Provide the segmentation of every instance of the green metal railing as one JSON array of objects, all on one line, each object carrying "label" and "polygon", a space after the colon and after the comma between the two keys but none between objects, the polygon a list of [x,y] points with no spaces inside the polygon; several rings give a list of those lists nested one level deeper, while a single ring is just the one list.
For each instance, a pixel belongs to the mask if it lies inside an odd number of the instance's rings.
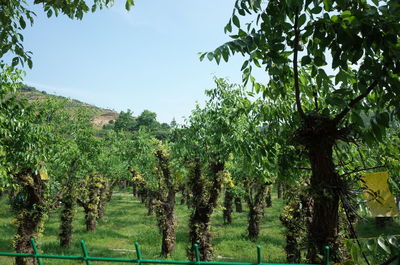
[{"label": "green metal railing", "polygon": [[[137,255],[136,259],[122,258],[116,258],[94,257],[89,256],[84,240],[80,240],[83,256],[73,256],[51,255],[39,254],[37,248],[35,241],[32,237],[30,240],[33,250],[33,254],[23,253],[12,253],[0,252],[0,256],[31,258],[35,259],[39,265],[43,265],[42,259],[51,259],[74,260],[80,261],[86,263],[86,265],[91,265],[92,260],[94,262],[102,261],[106,262],[129,263],[137,263],[138,265],[147,264],[166,264],[189,265],[287,265],[289,264],[277,263],[262,263],[261,247],[257,245],[257,263],[231,262],[210,262],[200,261],[199,249],[197,244],[194,244],[195,254],[195,261],[184,261],[166,260],[162,260],[142,259],[140,247],[138,242],[135,242],[136,254]],[[325,247],[325,251],[322,265],[329,265],[329,247]],[[307,265],[305,264],[297,264],[300,265]]]}]

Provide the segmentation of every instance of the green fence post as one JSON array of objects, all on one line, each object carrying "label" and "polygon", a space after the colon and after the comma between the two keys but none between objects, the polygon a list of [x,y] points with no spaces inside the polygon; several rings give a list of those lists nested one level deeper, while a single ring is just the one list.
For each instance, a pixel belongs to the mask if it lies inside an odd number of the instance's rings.
[{"label": "green fence post", "polygon": [[325,265],[329,265],[329,262],[330,250],[329,246],[325,246],[324,249],[324,253],[323,264]]},{"label": "green fence post", "polygon": [[84,240],[82,240],[80,241],[83,254],[84,255],[83,258],[87,265],[91,265],[90,260],[87,259],[89,258],[88,254]]},{"label": "green fence post", "polygon": [[199,251],[198,246],[199,248],[198,244],[194,244],[193,247],[194,245],[195,255],[195,261],[197,264],[200,260]]},{"label": "green fence post", "polygon": [[258,244],[256,247],[257,247],[257,263],[260,264],[262,263],[261,248]]},{"label": "green fence post", "polygon": [[37,247],[35,241],[33,237],[31,239],[30,237],[30,242],[32,246],[35,258],[37,261],[39,265],[43,265],[43,264],[40,258],[37,257],[38,253]]},{"label": "green fence post", "polygon": [[135,242],[135,250],[136,248],[137,259],[138,265],[141,265],[141,258],[142,260],[141,256],[141,252],[140,247],[138,242]]}]

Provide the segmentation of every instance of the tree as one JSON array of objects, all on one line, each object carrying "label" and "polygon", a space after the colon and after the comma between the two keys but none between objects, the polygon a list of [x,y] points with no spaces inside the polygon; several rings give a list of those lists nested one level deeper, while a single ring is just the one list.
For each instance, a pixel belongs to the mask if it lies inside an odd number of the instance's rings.
[{"label": "tree", "polygon": [[[31,237],[38,237],[43,230],[44,222],[53,202],[50,187],[54,183],[54,179],[49,178],[48,169],[49,164],[47,159],[53,151],[55,138],[49,125],[54,119],[58,119],[57,111],[53,105],[44,104],[40,106],[36,105],[29,105],[21,99],[16,99],[11,93],[5,101],[11,104],[2,108],[7,110],[5,120],[11,121],[1,131],[1,140],[0,144],[5,155],[2,159],[2,164],[6,168],[5,173],[2,177],[2,184],[9,187],[9,193],[13,209],[17,226],[17,233],[15,236],[15,247],[17,252],[24,253],[34,253],[29,241]],[[28,264],[28,261],[20,257],[16,257],[16,264],[21,265]],[[15,124],[11,128],[12,120]],[[32,262],[36,265],[36,260]]]},{"label": "tree", "polygon": [[[398,90],[399,84],[400,48],[398,44],[400,29],[398,22],[400,17],[398,1],[350,1],[318,0],[314,1],[272,0],[266,2],[249,0],[237,0],[232,17],[225,28],[225,32],[232,32],[232,24],[238,28],[237,33],[230,36],[234,39],[219,47],[213,52],[201,54],[201,60],[206,56],[219,63],[222,57],[226,62],[236,52],[249,56],[242,66],[244,82],[250,80],[255,90],[263,93],[264,97],[272,99],[280,98],[284,100],[286,95],[291,94],[295,96],[296,113],[299,123],[295,138],[298,143],[305,147],[312,170],[311,183],[314,201],[313,214],[310,229],[310,243],[308,253],[309,260],[314,263],[318,261],[318,254],[322,254],[323,246],[328,244],[333,250],[332,256],[334,261],[340,261],[337,229],[338,225],[339,191],[343,181],[336,171],[332,153],[333,145],[340,140],[348,141],[354,128],[364,126],[360,120],[360,112],[372,112],[370,141],[379,140],[388,124],[391,117],[400,116]],[[266,85],[259,84],[250,76],[253,65],[263,67],[269,75],[269,80]],[[242,25],[238,16],[251,15],[255,17],[255,21]]]},{"label": "tree", "polygon": [[132,131],[136,130],[137,126],[137,122],[133,116],[131,115],[133,115],[132,111],[128,109],[127,112],[125,112],[121,111],[119,115],[114,124],[114,127],[113,127],[115,131]]},{"label": "tree", "polygon": [[192,194],[191,200],[188,202],[192,208],[189,224],[189,235],[191,244],[188,250],[188,256],[193,259],[194,255],[193,244],[198,244],[201,259],[207,261],[211,259],[213,250],[211,245],[210,220],[211,215],[217,205],[217,201],[220,194],[223,182],[228,178],[228,173],[225,166],[229,159],[230,155],[235,148],[235,144],[234,140],[236,127],[241,117],[239,105],[246,105],[250,104],[249,100],[238,98],[242,91],[227,83],[225,80],[215,78],[216,88],[206,91],[209,98],[204,108],[196,107],[189,118],[186,125],[181,128],[176,129],[174,138],[176,151],[187,166],[189,171],[188,176],[188,185]]}]

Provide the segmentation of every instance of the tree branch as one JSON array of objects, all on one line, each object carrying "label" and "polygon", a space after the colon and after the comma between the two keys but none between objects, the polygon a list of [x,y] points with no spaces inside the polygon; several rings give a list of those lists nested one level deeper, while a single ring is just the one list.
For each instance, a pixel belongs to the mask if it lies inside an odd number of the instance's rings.
[{"label": "tree branch", "polygon": [[357,169],[347,172],[340,176],[342,176],[348,175],[362,171],[370,170],[374,169],[383,168],[386,166],[377,166],[373,167],[360,169]]},{"label": "tree branch", "polygon": [[312,168],[299,167],[295,167],[294,169],[301,170],[305,170],[312,171]]},{"label": "tree branch", "polygon": [[334,118],[335,123],[338,124],[355,105],[363,99],[377,86],[378,82],[377,80],[374,80],[367,89],[366,91],[357,97],[351,100],[347,107]]},{"label": "tree branch", "polygon": [[294,36],[293,57],[293,64],[294,80],[294,84],[296,103],[297,109],[299,113],[301,118],[304,119],[305,115],[301,105],[300,92],[299,84],[298,63],[298,54],[299,36],[300,34],[298,26],[298,23],[299,13],[297,9],[296,12],[294,20]]}]

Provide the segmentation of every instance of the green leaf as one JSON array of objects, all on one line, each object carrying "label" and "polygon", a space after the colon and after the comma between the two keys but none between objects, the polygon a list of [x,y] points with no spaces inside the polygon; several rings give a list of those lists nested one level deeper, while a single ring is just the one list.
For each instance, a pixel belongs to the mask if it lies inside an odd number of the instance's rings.
[{"label": "green leaf", "polygon": [[370,251],[374,251],[376,244],[375,240],[374,239],[371,239],[367,240],[365,244],[366,244],[368,250]]},{"label": "green leaf", "polygon": [[19,61],[19,57],[14,57],[12,60],[12,67],[16,67],[14,66],[18,65]]},{"label": "green leaf", "polygon": [[237,16],[235,15],[233,15],[232,20],[235,26],[239,28],[240,28],[240,22]]},{"label": "green leaf", "polygon": [[53,10],[51,9],[50,8],[47,12],[47,16],[49,19],[52,15],[53,14]]},{"label": "green leaf", "polygon": [[331,11],[332,6],[333,2],[333,0],[323,0],[324,7],[325,11]]},{"label": "green leaf", "polygon": [[359,250],[356,244],[353,244],[352,248],[351,249],[351,253],[352,259],[357,265],[359,258]]},{"label": "green leaf", "polygon": [[225,62],[228,62],[229,58],[229,49],[226,47],[225,46],[222,50],[222,56]]},{"label": "green leaf", "polygon": [[388,239],[388,241],[393,247],[398,248],[399,246],[398,240],[397,240],[396,236],[389,236]]},{"label": "green leaf", "polygon": [[206,53],[202,53],[199,58],[201,62],[202,60],[203,62],[204,57],[208,54]]},{"label": "green leaf", "polygon": [[380,236],[377,241],[378,245],[386,252],[389,254],[391,254],[390,248],[386,245],[385,240],[382,236]]},{"label": "green leaf", "polygon": [[20,25],[22,29],[25,29],[26,25],[26,23],[23,17],[21,16],[19,20]]},{"label": "green leaf", "polygon": [[212,52],[208,52],[210,53],[207,53],[207,57],[209,61],[212,61],[214,58],[214,54]]},{"label": "green leaf", "polygon": [[[382,140],[382,132],[380,127],[372,120],[371,123],[372,130],[374,135],[379,141]],[[379,244],[379,241],[378,242]]]},{"label": "green leaf", "polygon": [[232,28],[231,21],[229,21],[229,23],[225,26],[224,31],[225,35],[227,32],[232,32]]},{"label": "green leaf", "polygon": [[132,6],[134,6],[134,0],[127,0],[125,6],[126,10],[130,11]]},{"label": "green leaf", "polygon": [[306,21],[306,14],[303,14],[299,17],[298,22],[298,27],[301,27]]},{"label": "green leaf", "polygon": [[351,114],[351,118],[350,116],[351,121],[361,127],[365,127],[363,119],[361,117],[358,112],[353,111]]},{"label": "green leaf", "polygon": [[241,68],[241,72],[242,71],[248,66],[249,62],[247,59],[243,64]]},{"label": "green leaf", "polygon": [[311,58],[307,55],[305,56],[303,56],[301,60],[301,65],[303,66],[308,64],[311,63]]},{"label": "green leaf", "polygon": [[339,82],[346,83],[347,81],[347,75],[341,68],[339,72],[335,77],[335,84],[336,86]]},{"label": "green leaf", "polygon": [[31,70],[33,66],[32,60],[30,59],[27,60],[28,66]]},{"label": "green leaf", "polygon": [[314,7],[312,10],[311,8],[311,13],[315,14],[319,14],[322,10],[322,7],[318,6]]}]

